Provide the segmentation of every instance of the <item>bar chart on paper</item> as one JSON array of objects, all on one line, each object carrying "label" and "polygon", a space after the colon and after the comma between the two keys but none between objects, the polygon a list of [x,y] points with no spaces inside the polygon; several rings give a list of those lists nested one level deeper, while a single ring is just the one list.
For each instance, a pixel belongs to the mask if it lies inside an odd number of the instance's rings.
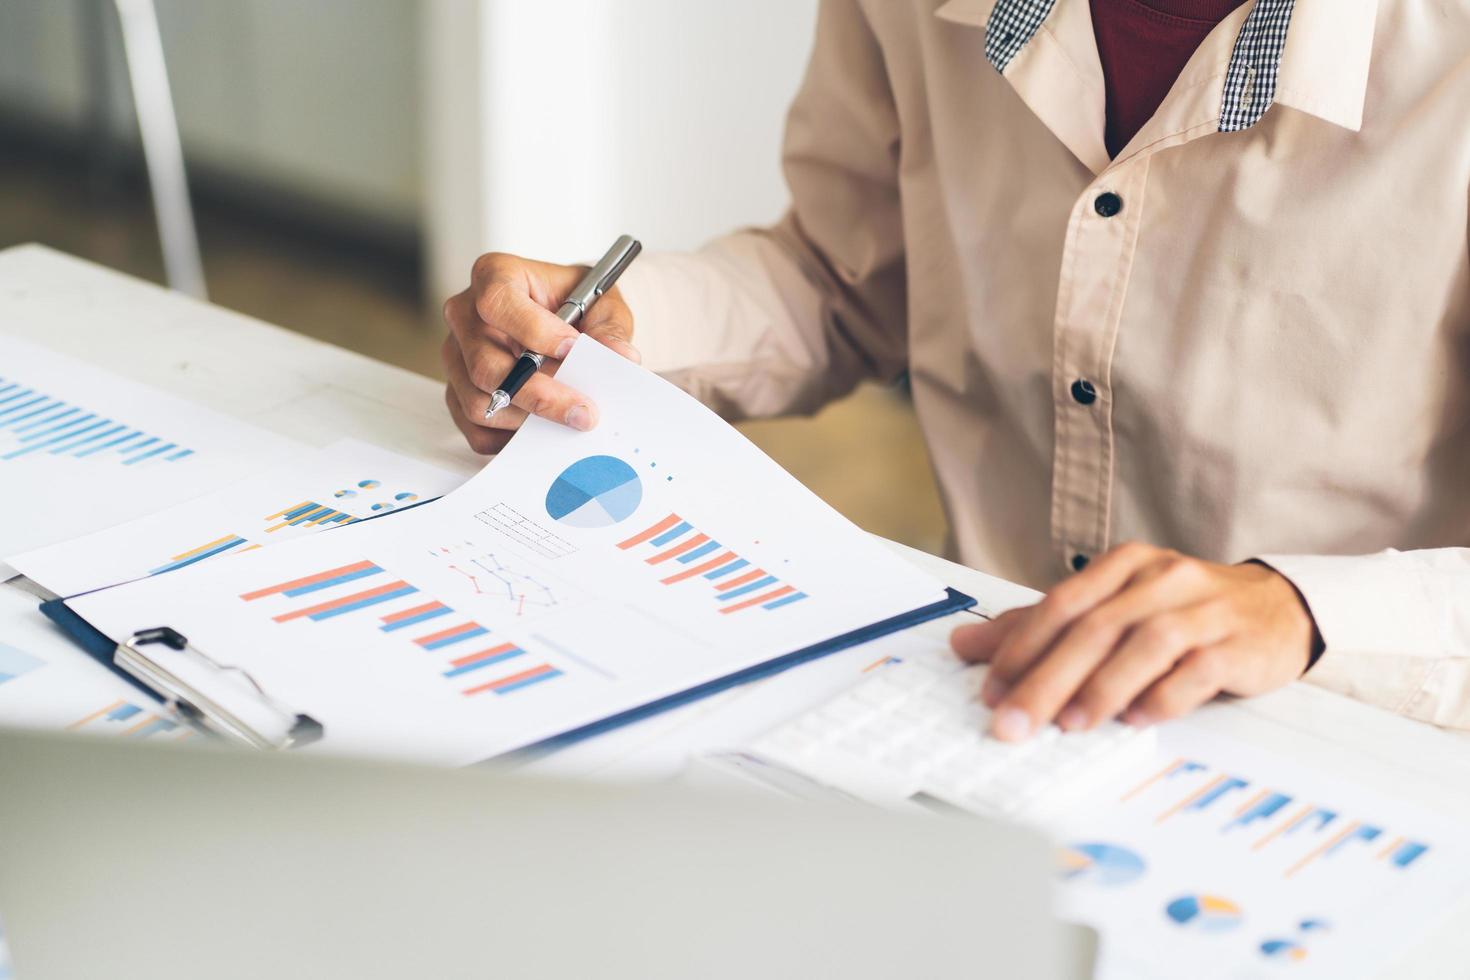
[{"label": "bar chart on paper", "polygon": [[177,723],[126,700],[119,699],[103,706],[67,725],[65,730],[89,734],[101,734],[143,739],[159,736],[187,737],[191,732],[180,727]]},{"label": "bar chart on paper", "polygon": [[59,456],[101,464],[131,466],[179,462],[193,455],[194,449],[160,435],[155,435],[108,416],[51,396],[19,381],[0,377],[0,463],[10,463],[41,455]]},{"label": "bar chart on paper", "polygon": [[1459,843],[1462,833],[1442,819],[1183,723],[1159,735],[1170,753],[1077,815],[1060,820],[1056,832],[1074,840],[1058,854],[1063,913],[1102,930],[1115,964],[1104,961],[1098,977],[1161,980],[1185,974],[1225,980],[1282,969],[1322,979],[1356,975],[1366,954],[1392,949],[1464,893],[1470,857]]},{"label": "bar chart on paper", "polygon": [[671,513],[638,533],[617,543],[617,548],[641,558],[643,563],[657,572],[659,583],[668,586],[704,586],[719,613],[727,615],[749,610],[777,610],[807,599],[807,594],[727,547],[675,513]]},{"label": "bar chart on paper", "polygon": [[1243,860],[1262,861],[1285,879],[1307,873],[1320,862],[1347,861],[1392,872],[1410,868],[1430,852],[1430,845],[1395,833],[1373,821],[1356,818],[1335,806],[1268,785],[1262,785],[1247,776],[1218,771],[1204,762],[1178,757],[1123,794],[1122,803],[1152,808],[1155,827],[1182,820],[1191,824],[1193,832],[1230,841]]},{"label": "bar chart on paper", "polygon": [[564,676],[563,670],[548,662],[539,663],[521,645],[496,635],[493,630],[443,600],[428,595],[404,579],[396,577],[378,563],[364,559],[242,593],[239,598],[246,603],[273,603],[270,619],[277,624],[347,620],[381,642],[388,642],[457,688],[465,696],[489,694],[503,697]]}]

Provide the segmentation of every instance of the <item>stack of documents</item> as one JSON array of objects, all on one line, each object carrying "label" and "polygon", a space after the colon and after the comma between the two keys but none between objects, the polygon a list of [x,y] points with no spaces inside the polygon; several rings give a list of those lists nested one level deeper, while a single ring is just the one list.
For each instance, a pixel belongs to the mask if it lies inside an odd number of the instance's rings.
[{"label": "stack of documents", "polygon": [[[581,342],[562,366],[560,378],[597,396],[604,420],[596,431],[584,434],[533,418],[505,451],[464,487],[434,503],[393,516],[195,566],[73,599],[69,607],[117,642],[144,628],[167,624],[212,658],[244,669],[273,697],[326,726],[320,749],[461,764],[636,716],[957,607],[940,583],[901,560],[821,502],[725,423],[676,388],[593,342]],[[204,665],[191,651],[149,651],[187,683],[265,728],[270,724],[243,684]]]}]

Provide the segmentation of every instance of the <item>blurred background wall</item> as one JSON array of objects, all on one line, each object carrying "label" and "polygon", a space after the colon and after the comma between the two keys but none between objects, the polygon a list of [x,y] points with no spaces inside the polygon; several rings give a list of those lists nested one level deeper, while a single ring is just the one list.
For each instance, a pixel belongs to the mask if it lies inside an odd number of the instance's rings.
[{"label": "blurred background wall", "polygon": [[[786,204],[778,157],[782,124],[811,43],[817,0],[405,0],[155,0],[213,301],[439,378],[437,304],[464,285],[471,260],[496,248],[564,262],[591,258],[621,231],[635,233],[652,249],[687,249],[735,226],[771,222]],[[111,0],[0,0],[0,246],[36,240],[158,282],[163,276],[115,13]],[[812,419],[750,423],[744,430],[810,486],[865,527],[933,551],[942,545],[943,523],[911,413],[902,393],[870,387]]]}]

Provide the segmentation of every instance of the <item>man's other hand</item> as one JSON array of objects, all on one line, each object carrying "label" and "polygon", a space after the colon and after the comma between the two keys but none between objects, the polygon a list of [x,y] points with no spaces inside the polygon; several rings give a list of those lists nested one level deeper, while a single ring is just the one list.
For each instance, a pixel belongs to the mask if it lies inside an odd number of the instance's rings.
[{"label": "man's other hand", "polygon": [[1316,633],[1313,619],[1294,586],[1280,574],[1261,564],[1225,565],[1199,560],[1146,544],[1131,543],[1117,547],[1059,585],[1035,605],[1006,613],[989,622],[958,627],[951,640],[960,658],[992,665],[981,696],[994,711],[991,730],[1000,739],[1019,742],[1052,720],[1066,731],[1084,730],[1121,715],[1126,722],[1139,727],[1180,716],[1222,693],[1245,696],[1263,693],[1295,680],[1307,668]]}]

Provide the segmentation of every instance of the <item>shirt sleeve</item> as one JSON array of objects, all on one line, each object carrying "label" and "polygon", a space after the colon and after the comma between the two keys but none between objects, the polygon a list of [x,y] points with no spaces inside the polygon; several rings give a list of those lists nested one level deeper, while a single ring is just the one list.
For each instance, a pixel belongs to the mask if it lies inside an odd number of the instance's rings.
[{"label": "shirt sleeve", "polygon": [[1324,642],[1324,652],[1305,680],[1416,719],[1451,728],[1470,730],[1470,548],[1449,548],[1401,552],[1392,550],[1370,555],[1349,557],[1303,556],[1263,556],[1258,559],[1289,579],[1305,599]]},{"label": "shirt sleeve", "polygon": [[804,82],[788,116],[782,162],[792,201],[785,218],[773,228],[745,230],[720,238],[693,254],[655,254],[638,261],[622,279],[622,290],[634,315],[635,341],[648,367],[662,373],[729,418],[813,411],[870,377],[893,379],[906,365],[906,301],[902,224],[897,178],[899,143],[897,117],[881,51],[857,0],[824,0],[820,7],[814,49]]}]

